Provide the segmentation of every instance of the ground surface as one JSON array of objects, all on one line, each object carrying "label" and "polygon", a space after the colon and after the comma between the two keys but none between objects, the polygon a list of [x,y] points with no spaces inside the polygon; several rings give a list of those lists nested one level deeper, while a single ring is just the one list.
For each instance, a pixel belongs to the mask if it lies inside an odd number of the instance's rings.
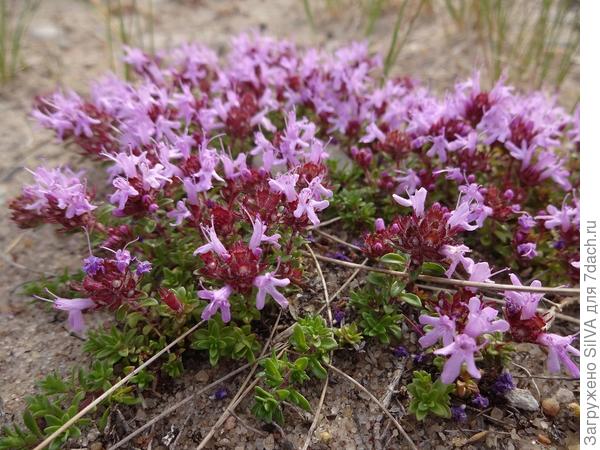
[{"label": "ground surface", "polygon": [[[107,71],[109,59],[102,16],[94,2],[67,0],[43,1],[25,39],[23,54],[27,66],[17,79],[0,90],[0,204],[5,205],[27,179],[23,166],[34,167],[41,163],[81,165],[81,159],[72,152],[66,152],[27,118],[33,97],[59,85],[85,92],[89,80]],[[24,233],[9,222],[6,207],[0,218],[0,352],[0,425],[22,411],[24,397],[34,392],[34,382],[51,371],[67,372],[73,364],[86,362],[81,340],[68,334],[60,317],[18,295],[19,286],[44,272],[51,273],[78,266],[84,244],[79,237],[56,236],[50,227]],[[196,40],[222,50],[231,35],[250,29],[261,29],[272,35],[290,38],[301,44],[333,47],[362,36],[361,9],[344,7],[329,11],[315,5],[316,31],[310,27],[300,1],[156,1],[154,39],[158,49],[188,40]],[[541,412],[524,414],[516,409],[490,410],[465,425],[433,420],[418,425],[407,415],[402,424],[421,448],[443,449],[462,446],[472,436],[483,429],[491,432],[465,448],[540,448],[539,433],[552,441],[548,448],[564,448],[576,442],[577,420],[563,406],[557,419],[547,419]],[[395,73],[411,75],[440,90],[469,75],[473,66],[482,63],[471,38],[449,32],[449,24],[429,11],[420,19],[395,68]],[[374,404],[345,381],[333,375],[311,448],[403,448],[402,438],[393,435]],[[234,364],[212,370],[206,361],[191,361],[186,376],[161,393],[150,393],[143,408],[125,410],[115,419],[107,437],[92,432],[79,444],[97,449],[119,439],[177,401],[235,368]],[[169,437],[182,432],[176,447],[192,449],[218,418],[226,404],[201,395],[133,441],[129,448],[163,448],[170,446]],[[248,427],[262,427],[248,414],[250,399],[237,408],[240,419],[230,418],[215,435],[213,448],[296,448],[302,445],[311,420],[289,411],[284,438],[276,429],[262,428],[259,434]],[[334,362],[379,397],[383,395],[395,371],[406,362],[394,359],[388,350],[373,345],[366,352],[338,352]],[[372,38],[374,49],[386,49],[394,17],[387,13],[377,25]],[[537,380],[542,398],[552,395],[561,387],[578,394],[578,383]],[[534,375],[543,373],[543,354],[530,351],[522,362]],[[562,89],[566,104],[572,104],[578,98],[577,69]],[[410,381],[406,369],[390,409],[401,416],[406,403],[401,387]],[[332,293],[350,273],[328,268],[326,275]],[[319,280],[314,276],[309,283],[316,287],[304,299],[309,308],[320,303]],[[305,389],[313,406],[317,404],[322,385],[316,382]],[[226,386],[234,394],[244,378],[241,374]],[[378,442],[373,434],[379,421],[386,435]],[[518,384],[537,393],[526,377]],[[527,375],[516,366],[512,373]],[[97,324],[107,319],[97,315]]]}]

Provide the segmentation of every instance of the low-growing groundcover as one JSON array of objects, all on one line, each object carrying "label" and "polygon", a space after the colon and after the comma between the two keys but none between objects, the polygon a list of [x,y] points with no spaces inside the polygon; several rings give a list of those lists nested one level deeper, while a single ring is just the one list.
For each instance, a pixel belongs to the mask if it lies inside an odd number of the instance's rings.
[{"label": "low-growing groundcover", "polygon": [[[389,349],[389,358],[411,359],[411,382],[406,386],[407,410],[418,422],[432,415],[460,423],[493,407],[505,408],[507,395],[515,386],[510,372],[516,344],[533,343],[547,354],[547,372],[579,378],[577,335],[559,335],[551,329],[563,304],[576,294],[579,272],[579,214],[578,191],[579,119],[542,92],[520,93],[500,79],[489,91],[481,87],[477,73],[441,97],[411,78],[383,79],[381,56],[370,55],[365,44],[352,44],[331,54],[254,34],[236,37],[222,61],[212,50],[192,43],[155,56],[127,47],[124,60],[136,77],[132,82],[110,75],[94,82],[87,96],[64,90],[36,99],[33,117],[70,148],[88,156],[107,172],[108,186],[89,186],[84,173],[68,167],[31,167],[32,180],[10,204],[13,220],[24,229],[52,223],[60,233],[79,233],[88,250],[82,257],[81,272],[29,284],[24,292],[64,312],[72,332],[85,336],[91,365],[75,368],[67,379],[50,373],[39,385],[41,393],[28,399],[22,421],[3,431],[0,448],[32,448],[59,430],[49,447],[59,449],[89,426],[104,430],[116,406],[141,403],[144,390],[154,390],[185,374],[187,361],[204,360],[215,366],[231,359],[258,368],[247,381],[245,394],[254,393],[253,415],[278,429],[295,409],[318,414],[322,402],[307,400],[307,383],[338,376],[335,359],[376,345]],[[335,264],[363,270],[357,287],[329,292],[322,273]],[[85,316],[101,309],[115,313],[112,327],[88,331]],[[305,298],[308,291],[315,306],[311,314],[289,310],[291,298]],[[99,402],[65,432],[61,427],[99,397]],[[218,399],[229,395],[226,381],[212,394]],[[410,351],[409,333],[418,336],[418,351]],[[414,446],[409,437],[400,434],[397,445]],[[124,376],[128,382],[100,397]],[[158,353],[155,363],[131,373]],[[324,281],[313,290],[315,273]]]}]

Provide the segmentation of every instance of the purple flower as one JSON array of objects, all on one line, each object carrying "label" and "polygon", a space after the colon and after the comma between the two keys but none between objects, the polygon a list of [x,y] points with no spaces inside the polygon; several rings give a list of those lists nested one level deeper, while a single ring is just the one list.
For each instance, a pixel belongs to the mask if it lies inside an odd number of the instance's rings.
[{"label": "purple flower", "polygon": [[83,270],[87,275],[93,276],[100,272],[104,272],[104,259],[91,255],[84,259]]},{"label": "purple flower", "polygon": [[34,296],[41,300],[52,302],[54,308],[60,310],[68,312],[68,324],[70,329],[75,332],[81,332],[85,330],[85,324],[82,312],[87,309],[93,308],[97,305],[89,298],[80,298],[68,299],[59,297],[48,290],[48,293],[54,297],[54,300],[50,300],[42,297]]},{"label": "purple flower", "polygon": [[246,175],[251,172],[247,169],[246,159],[246,153],[240,153],[234,161],[229,155],[223,153],[220,157],[223,165],[223,170],[226,180],[234,179]]},{"label": "purple flower", "polygon": [[322,182],[321,177],[317,176],[312,179],[309,184],[308,188],[312,191],[313,197],[316,200],[321,200],[324,198],[329,198],[333,196],[333,192],[329,189],[325,188],[321,183]]},{"label": "purple flower", "polygon": [[256,256],[260,256],[262,252],[260,246],[261,242],[266,242],[276,247],[277,249],[281,247],[278,241],[282,236],[278,233],[274,234],[270,236],[264,235],[267,230],[267,226],[261,221],[260,217],[257,216],[253,223],[253,232],[249,243],[249,247]]},{"label": "purple flower", "polygon": [[54,308],[68,312],[68,323],[70,328],[75,332],[80,332],[85,330],[85,323],[83,317],[82,311],[95,307],[95,303],[89,298],[82,298],[68,299],[56,297],[54,304]]},{"label": "purple flower", "polygon": [[499,331],[504,332],[510,328],[509,323],[504,320],[494,320],[497,316],[499,311],[494,308],[490,307],[481,308],[481,300],[477,297],[472,297],[469,301],[468,307],[469,311],[467,323],[463,332],[471,337],[476,338],[482,334],[487,333],[491,333]]},{"label": "purple flower", "polygon": [[254,279],[253,284],[258,290],[256,298],[256,308],[261,311],[264,307],[267,294],[271,296],[282,308],[286,308],[288,305],[288,301],[281,293],[277,291],[278,287],[286,287],[290,282],[289,278],[279,279],[275,278],[272,271],[259,276]]},{"label": "purple flower", "polygon": [[420,179],[415,171],[411,169],[407,169],[406,171],[402,171],[398,170],[399,176],[396,176],[395,179],[398,183],[398,188],[397,192],[406,192],[410,194],[413,194],[421,184],[421,180]]},{"label": "purple flower", "polygon": [[123,210],[129,198],[139,195],[139,192],[133,187],[130,184],[125,178],[121,177],[116,177],[113,181],[113,186],[117,189],[110,197],[110,202],[118,204],[118,210]]},{"label": "purple flower", "polygon": [[201,316],[203,320],[207,321],[220,310],[222,320],[225,324],[231,320],[231,316],[229,298],[233,290],[229,285],[227,285],[217,290],[209,290],[203,289],[196,292],[199,298],[207,300],[210,302],[204,309]]},{"label": "purple flower", "polygon": [[229,391],[227,390],[228,389],[223,387],[218,389],[217,389],[213,395],[215,400],[222,400],[228,397],[229,395]]},{"label": "purple flower", "polygon": [[527,233],[528,232],[535,227],[537,223],[536,222],[534,218],[530,215],[526,213],[520,216],[518,220],[519,230],[525,233]]},{"label": "purple flower", "polygon": [[455,210],[451,212],[449,216],[447,221],[447,225],[448,229],[457,229],[467,231],[473,231],[479,227],[476,225],[472,225],[468,222],[472,221],[471,215],[471,211],[470,207],[468,203],[461,203]]},{"label": "purple flower", "polygon": [[408,199],[405,199],[393,193],[394,200],[399,204],[406,207],[412,207],[416,216],[421,218],[424,214],[425,202],[428,192],[425,188],[420,188],[413,194],[408,194]]},{"label": "purple flower", "polygon": [[384,142],[386,138],[385,134],[380,130],[374,122],[371,122],[366,128],[367,134],[361,138],[360,142],[366,143],[370,143],[376,140],[382,142]]},{"label": "purple flower", "polygon": [[374,223],[375,231],[380,232],[385,230],[385,223],[383,219],[381,218],[377,218]]},{"label": "purple flower", "polygon": [[68,219],[85,214],[97,208],[90,203],[85,184],[80,178],[82,172],[76,173],[67,168],[48,169],[40,167],[34,171],[29,172],[34,176],[35,184],[23,187],[23,193],[31,199],[30,204],[26,208],[39,214],[49,205],[49,199],[55,200],[56,205],[59,209],[64,210],[64,216]]},{"label": "purple flower", "polygon": [[413,356],[413,361],[415,365],[418,365],[424,363],[427,358],[427,355],[424,353],[418,353]]},{"label": "purple flower", "polygon": [[175,219],[175,223],[171,223],[171,226],[179,226],[186,219],[192,216],[191,212],[187,208],[184,200],[179,200],[176,205],[175,209],[167,213],[167,216],[172,219]]},{"label": "purple flower", "polygon": [[452,245],[444,245],[440,251],[440,254],[444,256],[451,261],[450,266],[444,274],[449,278],[451,278],[457,267],[459,263],[462,264],[463,268],[469,273],[472,269],[474,263],[473,259],[463,256],[467,253],[471,251],[469,247],[462,245],[450,246]]},{"label": "purple flower", "polygon": [[449,409],[451,409],[452,419],[458,422],[466,422],[467,420],[466,407],[465,405],[461,405],[457,406],[454,406]]},{"label": "purple flower", "polygon": [[275,179],[269,179],[269,186],[271,191],[285,195],[287,202],[291,202],[295,201],[299,197],[295,189],[295,186],[299,178],[298,174],[285,173],[280,175]]},{"label": "purple flower", "polygon": [[558,227],[564,232],[568,231],[573,226],[578,225],[579,215],[577,209],[565,206],[560,210],[553,205],[549,205],[546,209],[548,213],[547,215],[540,215],[535,217],[536,219],[545,221],[544,225],[546,229],[552,229]]},{"label": "purple flower", "polygon": [[467,371],[473,378],[479,379],[481,375],[475,364],[474,355],[480,348],[472,337],[466,334],[460,334],[455,337],[454,342],[441,349],[434,351],[434,354],[447,356],[450,355],[450,357],[445,364],[441,375],[441,379],[444,384],[451,384],[460,374],[462,366],[465,362]]},{"label": "purple flower", "polygon": [[537,248],[536,244],[531,242],[526,242],[528,243],[523,243],[518,245],[517,248],[517,252],[520,257],[527,260],[531,260],[537,256],[537,253],[536,248]]},{"label": "purple flower", "polygon": [[202,231],[205,237],[208,241],[207,243],[199,247],[194,251],[193,255],[203,254],[207,253],[211,251],[215,252],[221,259],[226,260],[230,258],[230,254],[222,243],[219,239],[217,235],[213,223],[210,228],[208,227],[202,226]]},{"label": "purple flower", "polygon": [[152,268],[152,264],[148,261],[141,261],[137,263],[136,272],[137,276],[141,276],[142,274],[151,272]]},{"label": "purple flower", "polygon": [[491,282],[490,278],[492,275],[491,270],[487,262],[480,262],[471,266],[471,270],[469,272],[469,281],[478,282]]},{"label": "purple flower", "polygon": [[298,197],[298,204],[293,214],[297,218],[301,218],[305,214],[314,226],[319,225],[320,221],[316,213],[325,209],[329,206],[329,202],[326,200],[315,200],[313,197],[313,193],[310,188],[303,188]]},{"label": "purple flower", "polygon": [[[535,315],[539,302],[543,297],[543,293],[537,293],[514,291],[505,291],[504,295],[507,301],[507,307],[516,311],[521,310],[521,319],[526,320],[531,318]],[[513,285],[518,286],[522,286],[522,284],[518,277],[514,274],[510,274],[509,277]],[[533,280],[530,286],[535,287],[541,287],[542,285],[539,280]]]},{"label": "purple flower", "polygon": [[437,317],[422,315],[419,318],[419,322],[424,325],[429,325],[434,327],[419,339],[419,344],[424,348],[430,347],[438,342],[441,337],[444,346],[450,345],[454,341],[456,326],[455,321],[444,315]]},{"label": "purple flower", "polygon": [[483,409],[487,408],[489,405],[489,398],[485,397],[480,394],[476,394],[472,399],[472,403],[476,408]]},{"label": "purple flower", "polygon": [[425,139],[433,144],[426,154],[426,155],[430,157],[435,157],[436,155],[443,164],[447,161],[447,151],[448,143],[443,134],[438,136],[428,137]]},{"label": "purple flower", "polygon": [[340,309],[335,309],[333,313],[333,320],[336,325],[341,325],[345,317],[345,313],[344,310]]},{"label": "purple flower", "polygon": [[409,356],[409,352],[408,351],[405,347],[401,346],[398,346],[393,349],[393,353],[395,357],[400,358],[404,358]]},{"label": "purple flower", "polygon": [[511,375],[509,372],[503,372],[495,381],[491,388],[493,392],[498,395],[502,395],[515,388],[515,385]]},{"label": "purple flower", "polygon": [[115,257],[114,261],[115,261],[118,269],[121,273],[125,272],[129,266],[131,262],[131,255],[129,251],[124,249],[119,249],[114,253]]},{"label": "purple flower", "polygon": [[547,366],[550,373],[559,373],[561,370],[561,363],[574,378],[579,378],[580,374],[579,367],[569,358],[569,353],[578,357],[580,356],[580,352],[570,344],[575,338],[575,336],[560,336],[555,334],[543,333],[538,336],[537,342],[547,348],[548,352]]}]

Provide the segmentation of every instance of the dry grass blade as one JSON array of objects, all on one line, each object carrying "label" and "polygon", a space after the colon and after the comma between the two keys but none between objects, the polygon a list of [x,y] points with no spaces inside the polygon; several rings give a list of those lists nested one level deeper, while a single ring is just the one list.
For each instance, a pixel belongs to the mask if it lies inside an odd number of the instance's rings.
[{"label": "dry grass blade", "polygon": [[326,363],[325,365],[336,373],[344,378],[349,381],[366,394],[379,406],[392,422],[407,442],[408,446],[413,450],[419,450],[401,425],[393,415],[389,411],[372,393],[356,380],[346,373],[341,370],[330,364]]},{"label": "dry grass blade", "polygon": [[160,357],[197,329],[205,321],[200,321],[195,325],[178,337],[165,347],[118,382],[112,386],[101,395],[84,408],[49,436],[41,443],[34,448],[34,450],[41,450],[47,447],[53,440],[59,436],[75,423],[107,398],[121,386],[128,382],[132,378],[145,368],[150,365]]},{"label": "dry grass blade", "polygon": [[[251,367],[251,364],[246,364],[231,372],[190,395],[173,405],[169,407],[161,413],[153,418],[142,426],[134,431],[111,447],[107,450],[115,450],[131,440],[143,432],[187,403],[195,398],[195,397],[204,393]],[[282,347],[275,346],[276,351],[280,350],[286,346]]]},{"label": "dry grass blade", "polygon": [[[425,281],[450,286],[470,287],[489,290],[498,291],[530,292],[543,293],[550,293],[558,295],[579,295],[580,291],[578,288],[546,287],[516,286],[512,285],[491,283],[475,282],[463,280],[444,278],[426,275],[419,275],[418,280]],[[400,277],[406,278],[410,275],[406,272],[403,272],[380,268],[349,262],[339,260],[316,254],[316,256],[319,260],[347,267],[369,271],[383,273]]]},{"label": "dry grass blade", "polygon": [[[315,411],[314,418],[308,431],[302,450],[307,450],[310,444],[311,438],[318,424],[320,414],[324,401],[329,382],[329,375],[327,374],[320,397],[319,402]],[[328,318],[328,323],[331,328],[333,320],[330,304],[330,300],[326,281],[318,260],[315,254],[310,246],[307,243],[306,246],[314,261],[317,271],[322,283]]]},{"label": "dry grass blade", "polygon": [[[281,317],[281,309],[275,323],[272,328],[269,338],[265,344],[258,359],[253,364],[250,372],[246,377],[239,390],[225,410],[211,429],[205,436],[197,448],[199,450],[206,446],[216,431],[225,421],[238,403],[239,403],[238,398],[242,395],[244,396],[248,394],[244,390],[246,386],[255,372],[259,362],[264,356],[273,341],[274,336]],[[258,380],[254,380],[257,381],[251,385],[254,386]]]}]

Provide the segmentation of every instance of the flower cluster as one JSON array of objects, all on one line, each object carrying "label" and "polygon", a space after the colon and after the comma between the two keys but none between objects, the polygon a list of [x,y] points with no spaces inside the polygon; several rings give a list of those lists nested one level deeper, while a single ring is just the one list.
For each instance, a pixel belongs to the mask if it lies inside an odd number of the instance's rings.
[{"label": "flower cluster", "polygon": [[21,195],[10,202],[10,207],[12,211],[12,218],[21,228],[28,228],[44,223],[56,223],[68,230],[83,226],[92,226],[94,222],[92,211],[97,207],[91,203],[93,195],[87,190],[86,182],[81,180],[82,173],[76,173],[67,168],[48,169],[40,167],[35,171],[31,172],[35,180],[35,184],[25,186]]},{"label": "flower cluster", "polygon": [[[493,267],[509,268],[512,284],[519,287],[524,269],[566,282],[577,283],[579,260],[579,211],[577,171],[579,120],[542,93],[519,94],[502,79],[488,91],[481,87],[477,73],[441,97],[408,78],[381,81],[382,58],[369,54],[366,44],[353,44],[330,53],[256,35],[242,35],[235,38],[224,62],[209,48],[189,43],[158,57],[127,47],[124,60],[138,77],[134,83],[110,75],[94,83],[88,96],[62,91],[36,100],[33,117],[63,141],[72,142],[107,168],[107,190],[97,202],[80,174],[65,168],[35,170],[35,182],[10,204],[15,222],[25,228],[53,222],[68,230],[87,229],[97,245],[83,262],[84,280],[72,286],[84,298],[55,301],[57,308],[69,310],[72,326],[82,329],[82,310],[126,305],[143,310],[140,299],[161,300],[173,315],[189,314],[209,320],[218,314],[224,323],[243,316],[246,321],[270,300],[285,309],[290,285],[302,284],[302,272],[296,251],[307,231],[320,224],[320,215],[336,201],[328,161],[330,153],[346,154],[360,175],[352,181],[372,193],[377,213],[374,230],[363,234],[362,250],[372,258],[399,251],[408,255],[408,272],[417,273],[425,263],[444,263],[445,276],[492,284]],[[419,343],[440,356],[447,356],[441,378],[447,384],[461,376],[463,363],[472,379],[482,376],[475,357],[493,348],[499,336],[507,341],[536,343],[548,349],[548,370],[559,371],[561,362],[575,376],[578,370],[568,355],[578,355],[570,337],[548,333],[550,318],[537,311],[542,294],[508,290],[502,312],[485,303],[474,286],[438,298],[419,319],[426,331]],[[194,293],[194,302],[172,291],[179,287]],[[408,214],[396,214],[399,206],[411,209]],[[547,280],[541,277],[530,285],[538,287]],[[484,397],[475,402],[484,408]]]}]

